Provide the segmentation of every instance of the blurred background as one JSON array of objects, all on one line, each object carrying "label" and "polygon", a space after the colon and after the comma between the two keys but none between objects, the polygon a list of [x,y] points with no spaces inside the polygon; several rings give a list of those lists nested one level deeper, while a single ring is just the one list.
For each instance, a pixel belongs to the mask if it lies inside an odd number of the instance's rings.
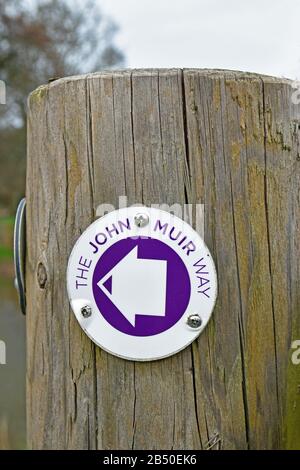
[{"label": "blurred background", "polygon": [[25,319],[20,312],[14,285],[12,238],[15,211],[18,202],[25,194],[26,154],[26,100],[29,93],[38,86],[54,78],[110,68],[169,67],[225,68],[262,73],[296,79],[300,78],[300,37],[298,23],[300,16],[300,2],[296,0],[250,0],[242,2],[237,0],[19,0],[0,0],[0,80],[6,84],[6,104],[0,104],[0,341],[4,341],[6,346],[6,364],[0,364],[0,449],[13,449],[26,448],[25,419]]}]

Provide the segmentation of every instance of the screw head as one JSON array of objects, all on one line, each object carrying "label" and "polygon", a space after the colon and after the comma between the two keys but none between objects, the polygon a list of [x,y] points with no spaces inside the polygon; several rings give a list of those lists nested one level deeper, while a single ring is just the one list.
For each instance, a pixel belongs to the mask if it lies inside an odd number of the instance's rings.
[{"label": "screw head", "polygon": [[188,316],[187,321],[187,325],[192,328],[195,329],[196,329],[200,328],[202,324],[202,320],[199,314],[192,314]]},{"label": "screw head", "polygon": [[147,226],[149,222],[149,216],[145,213],[140,213],[136,214],[136,215],[134,219],[136,225],[141,228]]},{"label": "screw head", "polygon": [[81,308],[81,313],[84,318],[87,318],[91,316],[92,314],[92,308],[90,306],[86,305]]}]

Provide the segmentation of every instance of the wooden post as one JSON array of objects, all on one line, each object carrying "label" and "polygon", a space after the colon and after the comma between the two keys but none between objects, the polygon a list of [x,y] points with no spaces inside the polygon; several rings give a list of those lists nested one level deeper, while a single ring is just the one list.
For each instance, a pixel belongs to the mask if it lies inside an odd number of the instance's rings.
[{"label": "wooden post", "polygon": [[[84,448],[111,449],[261,449],[300,448],[300,367],[291,362],[291,342],[300,338],[300,298],[299,294],[300,216],[299,108],[291,100],[293,90],[288,80],[237,72],[175,69],[106,72],[57,80],[34,91],[29,98],[28,129],[27,206],[27,414],[29,447],[41,449]],[[94,219],[97,205],[107,202],[117,207],[120,194],[128,196],[128,204],[205,203],[205,240],[216,261],[219,284],[218,300],[212,319],[200,339],[174,357],[150,363],[133,363],[110,355],[94,345],[82,331],[70,309],[66,289],[66,270],[68,257],[77,238]]]}]

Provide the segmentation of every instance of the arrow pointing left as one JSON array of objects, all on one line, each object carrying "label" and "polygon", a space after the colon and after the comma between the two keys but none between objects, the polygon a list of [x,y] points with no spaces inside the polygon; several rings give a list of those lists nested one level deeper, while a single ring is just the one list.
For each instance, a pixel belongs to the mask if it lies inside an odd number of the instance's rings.
[{"label": "arrow pointing left", "polygon": [[136,246],[115,265],[97,284],[100,289],[105,293],[131,325],[135,326],[136,315],[157,316],[165,316],[166,304],[166,292],[167,264],[167,260],[145,259],[138,258],[138,246]]}]

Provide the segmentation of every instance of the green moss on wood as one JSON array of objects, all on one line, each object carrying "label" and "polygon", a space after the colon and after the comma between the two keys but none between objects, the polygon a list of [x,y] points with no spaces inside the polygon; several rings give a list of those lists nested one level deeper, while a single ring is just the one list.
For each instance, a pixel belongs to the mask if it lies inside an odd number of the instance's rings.
[{"label": "green moss on wood", "polygon": [[300,450],[300,365],[293,365],[291,358],[293,351],[292,349],[289,359],[289,364],[287,370],[287,384],[286,405],[286,409],[284,419],[284,440],[285,448],[289,450]]}]

